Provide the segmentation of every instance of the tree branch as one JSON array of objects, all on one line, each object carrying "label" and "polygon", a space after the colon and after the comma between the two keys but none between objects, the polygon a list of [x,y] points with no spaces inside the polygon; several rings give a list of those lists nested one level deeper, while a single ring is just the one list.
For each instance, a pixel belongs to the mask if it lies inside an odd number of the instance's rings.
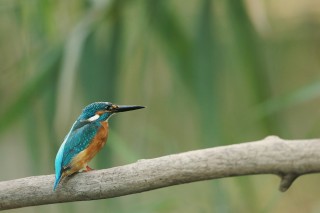
[{"label": "tree branch", "polygon": [[274,174],[281,177],[280,190],[285,191],[289,188],[294,180],[301,175],[312,173],[320,172],[320,139],[304,140],[283,140],[275,136],[270,136],[260,141],[258,141],[193,151],[161,157],[153,159],[141,160],[133,164],[85,173],[80,173],[68,178],[61,182],[56,192],[52,191],[54,179],[54,175],[37,176],[7,181],[0,182],[0,210],[56,203],[110,198],[147,191],[159,188],[180,184],[212,179],[235,176],[259,174]]}]

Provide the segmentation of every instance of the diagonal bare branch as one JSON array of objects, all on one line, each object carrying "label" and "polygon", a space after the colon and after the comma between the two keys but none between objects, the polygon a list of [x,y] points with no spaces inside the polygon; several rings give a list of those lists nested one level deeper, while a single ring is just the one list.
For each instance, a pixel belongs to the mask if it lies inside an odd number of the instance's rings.
[{"label": "diagonal bare branch", "polygon": [[312,173],[320,172],[320,139],[300,140],[284,140],[274,136],[270,136],[260,141],[250,142],[239,144],[206,149],[193,151],[156,158],[155,159],[141,160],[132,164],[101,170],[77,174],[67,179],[61,183],[56,192],[52,191],[54,179],[54,175],[37,176],[0,182],[0,210],[47,204],[77,201],[103,199],[115,197],[142,192],[184,183],[235,176],[261,174],[274,174],[281,177],[280,191],[286,191],[295,179],[301,175]]}]

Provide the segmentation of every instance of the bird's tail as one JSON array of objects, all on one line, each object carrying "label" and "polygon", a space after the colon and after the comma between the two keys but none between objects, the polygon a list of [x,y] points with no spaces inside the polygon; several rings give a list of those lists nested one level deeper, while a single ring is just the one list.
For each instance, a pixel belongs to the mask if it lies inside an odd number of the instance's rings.
[{"label": "bird's tail", "polygon": [[53,191],[55,191],[57,187],[60,182],[62,177],[61,173],[59,174],[57,174],[56,177],[54,184]]}]

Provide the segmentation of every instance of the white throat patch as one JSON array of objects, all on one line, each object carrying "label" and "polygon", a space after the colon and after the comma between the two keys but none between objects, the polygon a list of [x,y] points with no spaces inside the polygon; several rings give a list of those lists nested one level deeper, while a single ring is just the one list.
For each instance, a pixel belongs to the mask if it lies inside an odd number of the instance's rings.
[{"label": "white throat patch", "polygon": [[87,121],[92,122],[97,120],[100,116],[97,114],[95,114],[95,115],[87,119]]}]

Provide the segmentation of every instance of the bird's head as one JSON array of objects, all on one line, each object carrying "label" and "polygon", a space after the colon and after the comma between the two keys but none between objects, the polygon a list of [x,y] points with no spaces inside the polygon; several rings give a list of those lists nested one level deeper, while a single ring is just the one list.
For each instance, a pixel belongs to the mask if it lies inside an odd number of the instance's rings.
[{"label": "bird's head", "polygon": [[115,113],[129,111],[144,108],[144,106],[128,105],[116,105],[109,102],[96,102],[90,104],[83,109],[82,113],[79,117],[79,120],[84,121],[92,122],[95,121],[103,121],[108,120],[108,118]]}]

